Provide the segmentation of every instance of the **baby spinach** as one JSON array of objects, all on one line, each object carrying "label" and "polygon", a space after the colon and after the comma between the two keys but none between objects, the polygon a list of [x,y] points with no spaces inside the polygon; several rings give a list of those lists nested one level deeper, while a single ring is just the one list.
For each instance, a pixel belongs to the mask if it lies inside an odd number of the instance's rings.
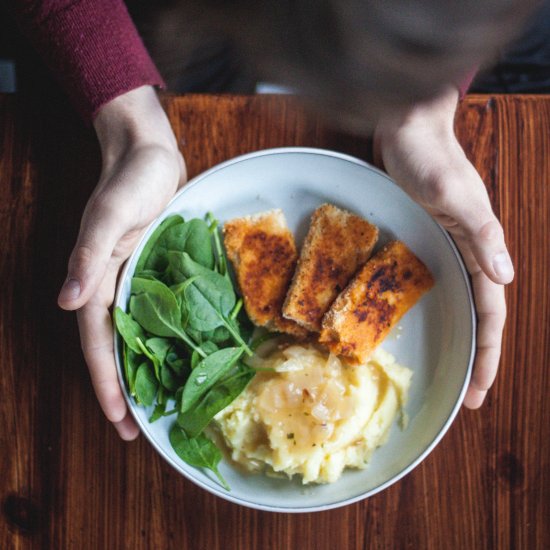
[{"label": "baby spinach", "polygon": [[113,314],[115,324],[122,339],[123,368],[129,391],[138,404],[155,407],[149,418],[151,422],[171,414],[179,414],[170,434],[170,440],[179,457],[193,466],[210,468],[228,488],[217,468],[222,455],[213,442],[202,433],[214,416],[237,397],[256,372],[241,361],[242,353],[252,354],[248,344],[251,339],[253,326],[242,308],[242,299],[238,299],[222,245],[217,221],[210,213],[205,220],[193,219],[186,222],[178,215],[167,217],[155,230],[144,247],[135,269],[127,311],[117,307]]},{"label": "baby spinach", "polygon": [[169,266],[170,272],[175,281],[182,282],[192,277],[197,277],[192,286],[199,288],[202,294],[206,297],[210,304],[220,311],[224,315],[229,315],[236,302],[236,298],[234,290],[231,284],[228,280],[218,273],[209,269],[194,261],[188,253],[184,252],[174,252],[172,251],[168,253]]},{"label": "baby spinach", "polygon": [[201,344],[201,348],[209,357],[212,353],[213,354],[219,350],[219,349],[216,343],[210,340],[208,340]]},{"label": "baby spinach", "polygon": [[136,271],[134,275],[135,276],[140,278],[153,280],[157,280],[161,281],[163,277],[163,273],[153,270],[142,270],[140,271]]},{"label": "baby spinach", "polygon": [[206,356],[185,333],[181,326],[181,312],[174,294],[167,286],[160,282],[146,279],[134,278],[132,280],[132,292],[136,293],[130,298],[130,311],[135,320],[139,322],[146,331],[157,336],[176,337],[182,340],[201,355]]},{"label": "baby spinach", "polygon": [[186,252],[194,261],[207,268],[212,269],[214,266],[215,259],[208,225],[201,219],[195,218],[186,223],[183,228],[183,234],[180,242],[183,242],[183,247],[173,248],[169,250],[177,250]]},{"label": "baby spinach", "polygon": [[215,260],[209,230],[207,225],[203,220],[197,219],[193,219],[188,222],[184,223],[182,218],[169,222],[166,226],[159,234],[154,246],[150,251],[147,258],[144,262],[143,266],[138,266],[144,270],[151,270],[159,272],[163,272],[166,268],[168,264],[168,259],[167,252],[172,251],[187,252],[192,259],[207,268],[213,268]]},{"label": "baby spinach", "polygon": [[176,298],[180,304],[186,300],[185,293],[186,289],[194,282],[197,277],[196,275],[195,277],[191,277],[177,284],[171,286],[170,289],[174,294]]},{"label": "baby spinach", "polygon": [[132,319],[132,317],[126,313],[119,307],[116,307],[113,314],[117,330],[130,349],[138,354],[142,352],[137,342],[138,338],[144,341],[146,338],[145,334],[139,323]]},{"label": "baby spinach", "polygon": [[177,455],[188,464],[196,467],[209,469],[215,474],[222,485],[226,490],[230,490],[229,486],[219,471],[218,466],[222,456],[221,452],[212,441],[202,434],[194,438],[189,438],[185,432],[175,423],[169,433],[169,438],[172,446]]},{"label": "baby spinach", "polygon": [[157,403],[155,407],[153,412],[149,418],[149,422],[152,423],[159,419],[159,418],[163,417],[166,409],[166,403]]},{"label": "baby spinach", "polygon": [[160,380],[164,388],[165,388],[171,392],[175,392],[177,390],[181,383],[176,377],[173,372],[171,368],[167,365],[163,364],[160,369]]},{"label": "baby spinach", "polygon": [[139,366],[142,360],[138,354],[128,347],[125,341],[123,347],[123,360],[125,376],[128,386],[129,392],[131,396],[135,396],[135,384],[136,374]]},{"label": "baby spinach", "polygon": [[156,356],[148,350],[144,343],[142,342],[140,338],[137,338],[138,347],[139,347],[143,355],[145,355],[151,362],[153,366],[155,376],[160,382],[160,363]]},{"label": "baby spinach", "polygon": [[194,370],[198,365],[202,359],[200,355],[195,351],[193,351],[191,357],[191,363],[190,361],[191,370]]},{"label": "baby spinach", "polygon": [[135,389],[136,397],[143,405],[148,406],[152,405],[157,394],[158,388],[158,382],[147,363],[143,362],[137,370],[135,382]]},{"label": "baby spinach", "polygon": [[209,229],[213,237],[214,242],[214,246],[216,254],[216,267],[218,272],[223,276],[230,280],[227,264],[227,260],[223,249],[221,243],[219,235],[218,226],[218,222],[210,212],[206,216],[206,222],[208,223]]},{"label": "baby spinach", "polygon": [[170,416],[178,412],[176,408],[171,409],[166,411],[166,403],[157,403],[154,410],[149,419],[150,424],[163,417]]},{"label": "baby spinach", "polygon": [[181,412],[186,412],[230,369],[243,353],[242,348],[237,348],[233,347],[220,350],[213,353],[199,363],[192,371],[184,387],[181,403]]},{"label": "baby spinach", "polygon": [[220,326],[213,330],[202,333],[202,339],[205,341],[209,341],[217,344],[221,344],[228,341],[231,337],[231,335],[225,326]]},{"label": "baby spinach", "polygon": [[246,352],[251,356],[251,352],[230,319],[230,315],[237,302],[236,296],[230,280],[221,275],[202,266],[193,261],[187,253],[169,252],[169,269],[172,276],[176,281],[182,282],[192,277],[196,277],[192,285],[188,287],[185,294],[186,300],[186,307],[188,312],[187,321],[191,328],[200,331],[209,331],[223,325],[237,343],[244,347]]},{"label": "baby spinach", "polygon": [[[166,363],[174,372],[178,377],[182,378],[186,378],[190,371],[190,359],[187,357],[181,357],[181,353],[178,353],[176,346],[172,346],[168,352],[165,359]],[[200,361],[200,356],[197,354]]]},{"label": "baby spinach", "polygon": [[183,428],[190,437],[194,437],[200,434],[210,422],[216,414],[232,403],[244,389],[255,375],[255,371],[246,365],[239,363],[224,377],[213,386],[195,406],[184,412],[178,414],[177,422],[179,426]]},{"label": "baby spinach", "polygon": [[182,217],[178,215],[173,215],[164,219],[149,238],[143,249],[136,265],[135,272],[138,273],[145,270],[164,271],[166,265],[160,269],[155,269],[158,265],[162,266],[165,262],[165,253],[166,255],[165,241],[161,240],[162,235],[172,227],[179,225],[183,225],[184,221]]},{"label": "baby spinach", "polygon": [[155,356],[161,365],[164,362],[169,351],[172,347],[172,344],[170,340],[166,338],[157,337],[153,337],[146,340],[145,343],[146,346]]}]

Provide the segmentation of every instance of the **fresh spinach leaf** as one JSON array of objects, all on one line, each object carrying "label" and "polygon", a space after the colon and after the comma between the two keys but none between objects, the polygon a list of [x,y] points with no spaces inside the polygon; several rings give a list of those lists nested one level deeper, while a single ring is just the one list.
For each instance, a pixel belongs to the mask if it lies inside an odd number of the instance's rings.
[{"label": "fresh spinach leaf", "polygon": [[166,407],[166,403],[157,403],[154,410],[149,419],[149,422],[152,423],[164,416],[165,411]]},{"label": "fresh spinach leaf", "polygon": [[145,270],[145,269],[138,272],[137,270],[134,274],[134,277],[143,278],[141,279],[157,280],[161,281],[163,277],[163,273],[153,270]]},{"label": "fresh spinach leaf", "polygon": [[227,373],[243,353],[243,348],[226,348],[213,353],[201,361],[192,371],[184,387],[181,404],[181,412],[185,412],[191,409],[196,402],[226,373]]},{"label": "fresh spinach leaf", "polygon": [[211,331],[203,332],[201,335],[201,339],[205,342],[210,341],[216,344],[222,344],[228,341],[231,337],[230,333],[225,326],[221,326]]},{"label": "fresh spinach leaf", "polygon": [[239,298],[229,315],[229,319],[233,320],[236,319],[243,305],[243,301],[242,298]]},{"label": "fresh spinach leaf", "polygon": [[213,268],[215,261],[210,234],[207,226],[205,222],[199,219],[193,219],[185,223],[174,223],[166,228],[159,236],[144,265],[145,269],[163,272],[168,265],[167,254],[170,251],[187,252],[193,260],[209,269]]},{"label": "fresh spinach leaf", "polygon": [[135,391],[137,400],[144,405],[149,406],[153,404],[158,390],[158,383],[148,364],[144,361],[137,370],[135,382]]},{"label": "fresh spinach leaf", "polygon": [[146,331],[157,336],[179,338],[204,357],[205,355],[187,335],[181,326],[181,312],[173,292],[161,282],[133,277],[132,282],[132,291],[133,295],[130,300],[130,311],[132,315]]},{"label": "fresh spinach leaf", "polygon": [[166,392],[163,385],[159,383],[158,390],[156,400],[158,404],[162,404],[166,405],[169,397],[169,392]]},{"label": "fresh spinach leaf", "polygon": [[163,364],[160,368],[160,380],[164,388],[165,388],[171,392],[175,392],[181,384],[180,383],[174,374],[172,370],[167,364]]},{"label": "fresh spinach leaf", "polygon": [[197,277],[192,287],[198,288],[212,306],[219,310],[223,315],[228,316],[236,302],[236,297],[231,283],[221,275],[203,266],[192,259],[189,254],[185,252],[182,253],[170,251],[168,254],[170,272],[175,281],[182,282],[192,277]]},{"label": "fresh spinach leaf", "polygon": [[[169,351],[166,356],[165,360],[167,365],[172,369],[177,376],[185,379],[189,375],[190,371],[190,362],[189,358],[185,358],[181,357],[177,350],[177,349],[174,345]],[[192,353],[196,353],[200,361],[200,355],[195,352]]]},{"label": "fresh spinach leaf", "polygon": [[182,282],[171,286],[170,289],[174,294],[181,312],[181,324],[189,336],[196,342],[200,344],[201,340],[198,334],[194,334],[195,331],[188,326],[189,309],[186,295],[185,293],[187,289],[194,281],[197,277],[192,277]]},{"label": "fresh spinach leaf", "polygon": [[186,223],[184,227],[185,232],[180,242],[184,243],[183,247],[177,248],[173,248],[170,250],[176,250],[188,253],[193,260],[203,266],[209,269],[213,269],[215,260],[210,233],[208,226],[203,220],[196,218]]},{"label": "fresh spinach leaf", "polygon": [[183,392],[183,386],[182,386],[176,391],[174,399],[175,399],[175,406],[178,412],[180,412],[179,411],[181,407],[181,399]]},{"label": "fresh spinach leaf", "polygon": [[174,294],[179,304],[184,303],[186,299],[185,294],[186,289],[197,279],[197,275],[181,282],[171,286],[170,289]]},{"label": "fresh spinach leaf", "polygon": [[205,436],[201,435],[195,438],[189,438],[185,432],[175,423],[169,432],[169,438],[172,446],[177,455],[188,464],[196,467],[209,469],[215,474],[222,485],[226,490],[230,490],[229,486],[219,471],[218,466],[222,456],[221,452],[212,441]]},{"label": "fresh spinach leaf", "polygon": [[144,355],[150,360],[153,365],[155,375],[156,379],[160,381],[160,363],[156,356],[147,348],[140,338],[137,338],[138,347],[139,347],[143,355]]},{"label": "fresh spinach leaf", "polygon": [[206,221],[209,227],[209,229],[213,237],[216,260],[216,268],[218,272],[232,283],[229,272],[227,259],[223,248],[221,242],[218,225],[218,220],[216,220],[210,211],[206,216]]},{"label": "fresh spinach leaf", "polygon": [[131,396],[135,396],[135,383],[136,375],[138,368],[142,361],[142,357],[138,354],[128,347],[125,341],[123,347],[123,359],[124,369],[126,381],[128,385],[128,389]]},{"label": "fresh spinach leaf", "polygon": [[145,270],[153,270],[159,272],[165,271],[167,265],[166,252],[166,240],[161,237],[171,228],[175,226],[183,225],[184,221],[182,217],[178,215],[173,215],[164,219],[149,238],[142,251],[139,259],[136,265],[135,272],[136,274]]},{"label": "fresh spinach leaf", "polygon": [[188,314],[187,319],[190,328],[203,332],[213,330],[222,325],[229,331],[235,342],[245,347],[245,352],[251,356],[251,352],[235,327],[235,325],[229,317],[237,301],[231,282],[220,274],[207,269],[193,261],[186,253],[169,252],[169,269],[175,281],[183,281],[191,277],[198,277],[187,289],[185,295]]},{"label": "fresh spinach leaf", "polygon": [[201,349],[209,356],[213,354],[219,350],[219,348],[213,341],[207,340],[201,345]]},{"label": "fresh spinach leaf", "polygon": [[233,320],[234,323],[239,332],[243,340],[248,343],[251,341],[253,335],[255,330],[255,326],[250,320],[244,308],[239,311],[236,319]]},{"label": "fresh spinach leaf", "polygon": [[123,311],[120,307],[116,307],[113,314],[117,330],[130,349],[138,354],[142,352],[137,343],[136,339],[140,338],[143,342],[146,338],[144,331],[138,322],[137,322],[129,315]]},{"label": "fresh spinach leaf", "polygon": [[186,317],[187,327],[199,333],[210,331],[224,325],[224,320],[223,316],[204,295],[204,294],[193,285],[187,290]]},{"label": "fresh spinach leaf", "polygon": [[178,414],[177,422],[179,426],[183,428],[190,437],[194,437],[200,434],[210,422],[216,414],[233,402],[241,393],[255,375],[255,371],[246,365],[239,363],[232,368],[229,373],[215,384],[194,407],[184,412]]},{"label": "fresh spinach leaf", "polygon": [[191,361],[191,370],[194,370],[198,365],[202,359],[200,355],[195,351],[192,352]]},{"label": "fresh spinach leaf", "polygon": [[173,345],[171,341],[166,338],[157,337],[153,337],[146,340],[145,344],[150,351],[155,355],[160,364],[164,363],[164,362],[169,351]]}]

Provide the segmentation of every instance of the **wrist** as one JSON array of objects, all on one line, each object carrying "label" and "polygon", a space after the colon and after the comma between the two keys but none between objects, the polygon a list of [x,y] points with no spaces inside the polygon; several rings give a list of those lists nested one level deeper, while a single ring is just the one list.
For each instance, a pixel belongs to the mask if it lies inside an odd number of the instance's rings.
[{"label": "wrist", "polygon": [[172,153],[178,153],[177,142],[167,117],[152,86],[142,86],[119,96],[104,105],[99,111],[93,123],[101,148],[104,162],[117,158],[125,154],[128,150],[141,147],[160,147]]},{"label": "wrist", "polygon": [[454,119],[459,98],[459,89],[455,86],[449,86],[439,95],[427,101],[416,104],[404,109],[381,116],[376,126],[374,134],[375,140],[382,142],[398,135],[400,131],[412,129],[416,131],[429,129],[442,135],[454,135]]}]

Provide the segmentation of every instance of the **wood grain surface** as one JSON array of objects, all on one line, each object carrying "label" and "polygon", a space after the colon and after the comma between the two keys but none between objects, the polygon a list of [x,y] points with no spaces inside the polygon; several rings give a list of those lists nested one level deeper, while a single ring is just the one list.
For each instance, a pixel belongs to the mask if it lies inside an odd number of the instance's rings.
[{"label": "wood grain surface", "polygon": [[[143,438],[129,444],[121,442],[103,417],[93,393],[80,351],[75,317],[56,308],[56,294],[65,274],[66,260],[76,238],[81,211],[99,176],[100,157],[93,133],[67,112],[62,101],[31,100],[3,96],[0,105],[0,549],[39,548],[113,549],[124,548],[165,549],[354,550],[371,548],[452,549],[550,548],[550,378],[550,97],[539,96],[476,96],[465,99],[457,116],[457,132],[469,156],[485,180],[495,209],[501,217],[518,274],[507,292],[509,312],[500,374],[485,406],[479,411],[462,410],[446,436],[426,460],[402,481],[366,501],[332,511],[301,515],[277,514],[246,509],[214,497],[190,483],[164,462]],[[290,97],[166,97],[164,101],[192,177],[212,165],[239,154],[269,147],[296,145],[325,147],[367,158],[371,155],[368,141],[327,130],[319,117],[309,114]]]}]

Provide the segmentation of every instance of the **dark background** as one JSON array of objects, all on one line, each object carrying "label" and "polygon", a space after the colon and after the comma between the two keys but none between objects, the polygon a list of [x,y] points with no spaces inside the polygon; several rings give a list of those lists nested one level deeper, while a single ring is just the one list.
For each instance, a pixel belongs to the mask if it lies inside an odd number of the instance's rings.
[{"label": "dark background", "polygon": [[[221,93],[254,93],[256,80],[236,53],[230,42],[222,37],[205,37],[202,43],[194,49],[190,57],[177,66],[177,60],[163,58],[158,54],[151,27],[154,13],[149,3],[138,0],[128,2],[131,13],[161,72],[168,82],[171,91],[178,93],[194,92]],[[479,93],[550,93],[550,0],[545,0],[520,38],[503,51],[490,69],[478,74],[469,91]],[[44,93],[46,88],[55,88],[51,78],[24,37],[20,35],[15,24],[0,0],[0,92]]]}]

